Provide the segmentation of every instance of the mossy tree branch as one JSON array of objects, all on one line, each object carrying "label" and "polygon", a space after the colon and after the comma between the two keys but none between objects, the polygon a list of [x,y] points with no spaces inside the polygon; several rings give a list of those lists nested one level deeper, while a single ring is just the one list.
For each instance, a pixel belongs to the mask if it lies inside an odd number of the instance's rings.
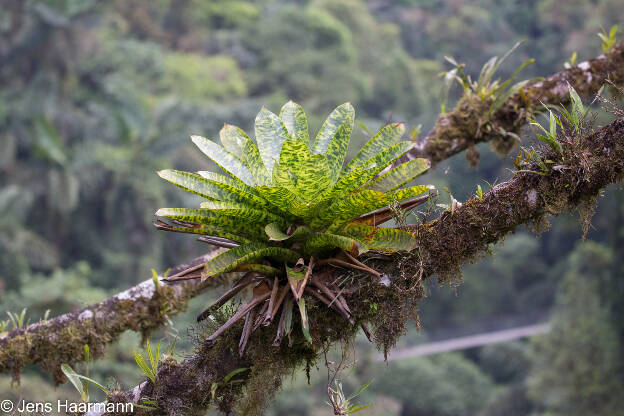
[{"label": "mossy tree branch", "polygon": [[464,150],[468,150],[466,156],[471,164],[477,165],[479,157],[473,147],[480,142],[490,142],[496,150],[505,153],[511,149],[522,127],[527,123],[527,119],[533,112],[542,108],[542,103],[549,105],[569,104],[569,84],[582,96],[589,97],[594,96],[603,85],[606,79],[610,78],[617,85],[624,83],[624,41],[613,47],[609,52],[594,59],[580,63],[575,66],[528,85],[507,100],[490,118],[486,116],[491,102],[483,102],[476,96],[461,98],[453,111],[439,116],[432,130],[426,135],[419,139],[415,147],[405,156],[410,159],[427,157],[434,165]]},{"label": "mossy tree branch", "polygon": [[[56,382],[62,380],[59,365],[64,362],[70,363],[81,360],[83,344],[88,343],[96,355],[101,354],[105,345],[116,340],[121,333],[127,330],[140,331],[144,333],[163,325],[165,321],[163,312],[167,307],[169,316],[185,310],[189,299],[200,293],[205,286],[190,281],[172,291],[168,288],[158,293],[153,290],[154,286],[150,279],[122,293],[78,311],[12,331],[0,339],[0,372],[12,372],[16,377],[23,366],[42,362],[45,369],[54,374]],[[549,104],[568,103],[568,81],[583,96],[590,96],[598,90],[606,78],[610,77],[620,86],[624,81],[624,42],[615,46],[609,53],[550,76],[544,80],[525,87],[523,95],[512,96],[493,117],[492,126],[502,127],[506,131],[518,131],[526,122],[528,108],[534,108],[541,101]],[[409,156],[429,158],[434,164],[471,147],[476,143],[487,141],[505,142],[499,130],[488,130],[483,123],[478,135],[478,120],[486,114],[488,107],[471,107],[468,114],[461,109],[466,103],[460,102],[456,110],[440,117],[432,131],[420,140]],[[98,320],[83,319],[95,310]],[[200,257],[188,263],[193,264],[202,261]],[[176,266],[174,272],[187,265]],[[209,284],[220,284],[212,280]]]},{"label": "mossy tree branch", "polygon": [[[473,198],[451,212],[447,211],[435,220],[409,229],[417,236],[419,247],[409,254],[395,254],[390,262],[371,259],[375,267],[390,278],[385,281],[362,277],[353,279],[353,286],[344,291],[356,322],[370,321],[374,326],[374,339],[380,346],[389,347],[405,329],[405,323],[415,308],[414,303],[422,293],[422,280],[437,275],[443,279],[458,273],[462,264],[486,253],[490,245],[500,241],[520,225],[529,224],[543,232],[547,215],[557,215],[565,211],[579,210],[582,220],[587,222],[599,191],[610,184],[620,182],[624,177],[624,119],[620,119],[576,142],[563,143],[563,156],[548,148],[539,156],[557,161],[556,167],[545,172],[535,163],[530,170],[516,173],[510,181],[497,185],[480,198]],[[311,302],[309,313],[313,341],[310,345],[300,336],[295,336],[292,346],[270,347],[270,341],[275,333],[275,324],[253,333],[245,356],[239,357],[236,347],[242,326],[230,330],[212,346],[200,342],[195,353],[180,363],[170,359],[162,363],[154,383],[147,381],[128,393],[120,392],[111,395],[108,400],[123,401],[149,398],[158,402],[158,414],[203,414],[211,401],[227,413],[236,404],[252,414],[260,412],[263,404],[280,385],[281,377],[299,366],[312,363],[322,349],[335,342],[349,342],[358,328]],[[237,383],[219,387],[213,401],[211,387],[237,368],[250,369],[237,376]],[[333,269],[325,272],[344,277],[344,272]],[[371,311],[370,301],[379,305],[376,311]],[[245,403],[237,403],[244,389]]]},{"label": "mossy tree branch", "polygon": [[[65,380],[59,365],[83,360],[83,346],[89,344],[92,356],[102,356],[106,344],[116,341],[120,334],[128,330],[140,331],[145,337],[151,331],[164,325],[167,317],[185,310],[190,298],[199,294],[206,288],[217,283],[212,280],[201,283],[195,280],[171,287],[159,283],[157,288],[153,280],[149,279],[132,288],[96,304],[91,305],[83,309],[13,330],[0,339],[0,372],[12,372],[15,379],[19,378],[20,370],[27,365],[41,362],[44,369],[52,374],[57,384]],[[170,275],[205,262],[215,255],[216,251],[171,269]]]}]

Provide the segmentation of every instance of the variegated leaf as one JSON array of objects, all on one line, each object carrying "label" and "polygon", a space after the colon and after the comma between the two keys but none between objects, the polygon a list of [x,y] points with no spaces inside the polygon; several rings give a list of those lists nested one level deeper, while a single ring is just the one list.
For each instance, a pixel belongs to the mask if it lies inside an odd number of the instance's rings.
[{"label": "variegated leaf", "polygon": [[382,192],[387,192],[392,191],[404,185],[430,168],[430,163],[427,159],[417,158],[404,163],[377,178],[365,186],[364,189],[376,190]]},{"label": "variegated leaf", "polygon": [[319,195],[323,193],[331,187],[331,178],[329,165],[326,157],[321,154],[317,154],[306,160],[302,163],[296,173],[295,192],[303,199],[307,201],[315,201]]},{"label": "variegated leaf", "polygon": [[222,214],[222,215],[235,217],[244,221],[259,224],[265,224],[275,222],[286,225],[287,221],[281,216],[276,215],[266,210],[252,208],[248,205],[239,203],[215,201],[207,201],[200,204],[201,208],[210,210]]},{"label": "variegated leaf", "polygon": [[243,264],[252,263],[267,257],[275,258],[287,262],[295,262],[299,258],[299,254],[291,250],[278,247],[270,247],[260,243],[248,243],[231,249],[214,257],[205,264],[204,270],[204,274],[209,277],[214,277],[222,273],[233,271]]},{"label": "variegated leaf", "polygon": [[281,149],[284,141],[290,137],[286,128],[278,116],[263,107],[256,117],[255,124],[255,130],[256,140],[260,155],[266,168],[267,172],[272,172],[274,164],[279,161]]},{"label": "variegated leaf", "polygon": [[221,168],[248,185],[253,186],[255,182],[249,170],[237,156],[231,153],[221,146],[203,137],[193,135],[195,136],[191,136],[192,140],[200,150]]},{"label": "variegated leaf", "polygon": [[232,233],[247,236],[253,236],[259,238],[266,239],[263,225],[254,223],[249,221],[245,218],[237,218],[230,216],[208,209],[174,208],[161,208],[154,215],[158,217],[165,217],[187,223],[214,226],[227,230]]},{"label": "variegated leaf", "polygon": [[364,164],[381,152],[398,143],[405,133],[405,123],[392,123],[383,127],[369,140],[349,163],[343,171],[343,175],[351,171],[358,166]]},{"label": "variegated leaf", "polygon": [[271,187],[265,186],[257,188],[257,189],[261,196],[270,203],[278,208],[282,211],[299,218],[307,216],[313,208],[312,204],[305,201],[297,195],[287,188],[278,186],[276,187]]},{"label": "variegated leaf", "polygon": [[360,242],[353,238],[341,235],[325,233],[317,233],[306,240],[303,247],[303,251],[308,255],[319,256],[326,254],[337,248],[339,248],[351,253],[356,256],[367,251],[367,248]]},{"label": "variegated leaf", "polygon": [[246,263],[241,265],[240,265],[233,271],[240,272],[256,272],[269,277],[275,276],[284,274],[282,270],[264,264],[252,263]]},{"label": "variegated leaf", "polygon": [[346,122],[339,127],[329,145],[325,154],[327,158],[330,170],[332,182],[336,182],[340,176],[343,165],[347,152],[353,127],[353,117],[350,123]]},{"label": "variegated leaf", "polygon": [[333,224],[331,229],[335,230],[338,226],[343,224],[354,218],[387,205],[389,201],[389,197],[381,192],[369,190],[363,190],[353,194],[346,198],[335,200],[331,206],[323,212],[319,213],[318,217],[312,220],[312,227],[316,227],[320,225],[326,225]]},{"label": "variegated leaf", "polygon": [[247,167],[251,173],[257,185],[264,185],[270,183],[270,176],[262,160],[258,147],[248,135],[240,128],[226,123],[220,131],[220,138],[223,145],[230,152],[236,154]]},{"label": "variegated leaf", "polygon": [[246,203],[253,206],[263,208],[268,207],[269,203],[254,194],[248,193],[237,188],[212,179],[208,179],[196,174],[174,170],[163,170],[157,172],[160,177],[188,191],[212,200],[216,200],[226,202],[235,202]]},{"label": "variegated leaf", "polygon": [[382,251],[409,251],[415,248],[416,244],[416,240],[412,234],[406,231],[393,228],[377,227],[359,223],[348,223],[340,230],[340,234],[344,234],[360,241],[370,249]]},{"label": "variegated leaf", "polygon": [[309,143],[309,135],[307,118],[301,106],[293,101],[288,101],[282,108],[280,112],[280,117],[291,137],[305,143],[307,147]]},{"label": "variegated leaf", "polygon": [[222,175],[218,173],[210,171],[199,171],[196,173],[204,178],[213,181],[221,183],[228,186],[239,190],[249,194],[257,194],[254,187],[249,186],[237,178],[234,178],[230,176]]},{"label": "variegated leaf", "polygon": [[311,156],[309,151],[308,146],[305,142],[291,138],[286,140],[283,145],[280,153],[279,164],[280,169],[286,169],[296,174],[299,170],[301,165]]},{"label": "variegated leaf", "polygon": [[271,241],[283,241],[287,240],[295,242],[306,238],[312,232],[309,227],[304,226],[300,226],[295,229],[291,234],[287,234],[283,231],[281,226],[277,223],[273,223],[265,225],[265,231],[267,235]]},{"label": "variegated leaf", "polygon": [[229,230],[225,230],[221,228],[214,226],[195,226],[191,227],[175,226],[167,224],[165,226],[164,224],[157,227],[169,231],[203,235],[225,238],[239,243],[248,243],[252,241],[249,238],[229,232]]},{"label": "variegated leaf", "polygon": [[406,188],[397,190],[392,193],[389,203],[393,201],[398,201],[398,202],[402,201],[406,199],[415,197],[424,193],[427,191],[435,189],[435,187],[431,185],[418,185]]},{"label": "variegated leaf", "polygon": [[312,154],[322,154],[326,153],[329,147],[330,143],[334,138],[341,125],[350,125],[352,130],[354,115],[354,107],[348,102],[339,106],[331,113],[322,126],[312,146]]}]

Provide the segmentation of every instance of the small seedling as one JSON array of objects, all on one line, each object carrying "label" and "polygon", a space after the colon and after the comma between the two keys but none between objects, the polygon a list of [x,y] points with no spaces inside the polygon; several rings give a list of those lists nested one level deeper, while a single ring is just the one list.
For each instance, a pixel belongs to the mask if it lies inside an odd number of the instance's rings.
[{"label": "small seedling", "polygon": [[64,374],[80,394],[82,401],[89,402],[89,384],[93,384],[106,394],[109,393],[108,389],[96,381],[88,377],[89,373],[89,366],[90,354],[88,345],[85,344],[84,349],[86,370],[86,375],[81,375],[75,372],[71,366],[67,364],[62,364],[61,369]]},{"label": "small seedling", "polygon": [[146,376],[155,384],[155,381],[159,363],[160,363],[160,342],[157,343],[155,356],[152,350],[149,339],[147,339],[146,344],[146,348],[148,356],[149,366],[144,357],[139,353],[135,351],[134,356],[136,362]]},{"label": "small seedling", "polygon": [[211,385],[211,392],[212,400],[214,401],[216,393],[219,388],[238,383],[240,383],[244,380],[232,380],[232,378],[241,373],[248,370],[248,368],[237,368],[226,375],[222,381],[218,382],[213,382]]},{"label": "small seedling", "polygon": [[372,380],[359,387],[355,393],[348,397],[344,395],[342,384],[340,380],[334,380],[334,388],[328,387],[328,391],[330,399],[329,405],[332,406],[335,415],[348,415],[356,413],[365,409],[373,405],[375,403],[371,403],[363,405],[354,404],[353,400],[358,396],[372,384]]},{"label": "small seedling", "polygon": [[608,33],[606,31],[603,26],[601,28],[601,32],[597,34],[602,41],[602,49],[605,54],[610,51],[616,43],[616,34],[618,29],[618,25],[613,25]]}]

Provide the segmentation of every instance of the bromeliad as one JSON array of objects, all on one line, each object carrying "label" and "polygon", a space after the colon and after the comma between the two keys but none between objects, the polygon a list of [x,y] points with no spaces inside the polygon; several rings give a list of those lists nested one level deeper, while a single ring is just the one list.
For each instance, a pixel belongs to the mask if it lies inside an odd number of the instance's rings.
[{"label": "bromeliad", "polygon": [[253,298],[209,338],[210,343],[239,319],[246,318],[239,347],[242,355],[250,333],[260,325],[269,325],[281,309],[275,345],[279,345],[284,335],[290,334],[294,303],[298,305],[304,337],[311,341],[304,294],[315,297],[354,324],[348,305],[332,284],[314,273],[314,268],[326,265],[351,268],[378,276],[378,272],[358,260],[358,256],[368,251],[383,252],[409,251],[415,247],[415,237],[405,230],[378,226],[392,218],[396,208],[411,209],[427,200],[433,187],[429,185],[406,185],[430,167],[426,159],[411,160],[392,168],[388,168],[412,147],[412,142],[400,140],[406,131],[403,123],[386,124],[366,143],[349,163],[344,163],[354,123],[354,110],[350,102],[337,107],[325,121],[315,139],[310,142],[306,115],[300,105],[291,101],[283,106],[279,117],[263,107],[255,119],[255,141],[238,127],[226,124],[220,132],[221,146],[203,137],[191,136],[192,142],[227,174],[204,171],[194,173],[172,170],[157,172],[162,178],[205,199],[198,208],[163,208],[157,211],[157,228],[170,231],[201,234],[200,240],[229,249],[204,264],[166,278],[168,282],[190,279],[207,279],[228,272],[244,272],[234,286],[197,317],[198,321],[204,319],[247,286],[253,285]]}]

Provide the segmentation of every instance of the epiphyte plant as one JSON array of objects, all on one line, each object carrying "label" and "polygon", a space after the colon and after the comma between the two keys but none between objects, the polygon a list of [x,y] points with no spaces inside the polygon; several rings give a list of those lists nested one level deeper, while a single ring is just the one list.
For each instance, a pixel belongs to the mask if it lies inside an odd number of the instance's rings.
[{"label": "epiphyte plant", "polygon": [[397,206],[408,211],[432,197],[430,185],[408,185],[413,179],[427,170],[431,164],[426,159],[414,159],[392,168],[392,164],[412,148],[413,142],[401,140],[405,132],[404,123],[387,124],[374,134],[349,163],[344,164],[354,123],[354,109],[350,103],[341,104],[327,118],[314,140],[310,142],[306,115],[300,105],[290,101],[283,106],[279,116],[262,107],[255,120],[255,142],[239,127],[225,124],[219,133],[222,146],[203,137],[190,136],[198,148],[227,174],[204,171],[194,173],[171,170],[158,171],[160,176],[175,185],[206,199],[198,208],[162,208],[157,211],[156,227],[163,230],[199,234],[202,241],[229,249],[205,263],[164,279],[169,282],[191,279],[206,279],[230,272],[243,272],[236,284],[198,316],[198,321],[205,319],[247,286],[253,285],[253,298],[207,339],[209,344],[241,318],[246,317],[238,351],[242,354],[250,334],[261,325],[269,325],[281,310],[274,346],[279,346],[285,334],[290,337],[294,304],[298,306],[304,337],[311,342],[304,294],[314,297],[354,324],[354,319],[344,298],[325,273],[316,273],[327,265],[354,269],[380,277],[380,273],[364,264],[358,257],[370,251],[376,255],[413,249],[417,243],[411,232],[379,225],[392,219]]},{"label": "epiphyte plant", "polygon": [[453,58],[445,55],[445,59],[454,67],[452,70],[439,74],[444,76],[444,87],[442,88],[440,97],[442,113],[445,113],[448,94],[453,83],[456,81],[462,86],[464,94],[469,97],[477,96],[481,101],[489,102],[488,116],[494,114],[503,104],[507,99],[527,85],[531,80],[525,80],[512,84],[522,70],[536,61],[532,58],[527,60],[522,63],[507,80],[503,81],[499,78],[495,79],[495,75],[502,65],[516,49],[524,43],[524,41],[517,43],[500,58],[498,56],[494,56],[483,65],[478,78],[474,80],[468,75],[464,71],[465,64],[460,64]]}]

